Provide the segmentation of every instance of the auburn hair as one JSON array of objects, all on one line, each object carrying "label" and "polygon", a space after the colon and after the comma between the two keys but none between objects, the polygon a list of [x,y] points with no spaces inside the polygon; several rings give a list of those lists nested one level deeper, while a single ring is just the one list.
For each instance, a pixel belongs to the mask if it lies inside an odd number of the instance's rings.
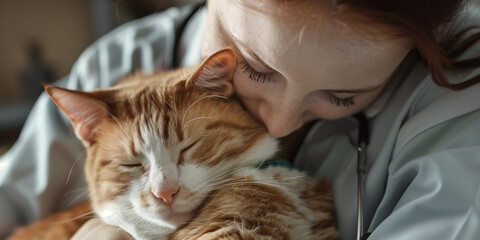
[{"label": "auburn hair", "polygon": [[[454,90],[461,90],[480,82],[480,75],[459,83],[450,83],[447,78],[446,71],[456,71],[480,67],[480,56],[464,60],[456,59],[480,39],[480,26],[473,26],[460,31],[455,31],[455,22],[470,0],[345,0],[275,0],[280,8],[287,9],[290,14],[295,7],[303,6],[302,11],[308,11],[308,14],[302,14],[311,20],[318,19],[310,14],[321,9],[328,11],[330,15],[359,30],[370,29],[380,30],[382,34],[388,37],[403,37],[412,41],[421,59],[428,67],[433,80],[438,85]],[[262,11],[256,4],[246,3],[251,7]],[[318,8],[312,8],[312,4],[317,4]],[[373,33],[378,34],[378,30]]]},{"label": "auburn hair", "polygon": [[473,68],[480,67],[480,56],[464,60],[455,60],[457,58],[480,39],[480,31],[476,31],[480,26],[472,26],[458,32],[454,27],[457,19],[464,7],[468,2],[464,0],[438,0],[434,1],[428,0],[338,0],[333,3],[336,14],[350,14],[363,16],[367,23],[371,23],[389,26],[393,28],[397,34],[401,34],[412,40],[422,60],[428,67],[434,82],[438,85],[454,90],[461,90],[480,82],[480,76],[476,76],[461,83],[450,83],[447,78],[446,73],[447,70],[454,71]]}]

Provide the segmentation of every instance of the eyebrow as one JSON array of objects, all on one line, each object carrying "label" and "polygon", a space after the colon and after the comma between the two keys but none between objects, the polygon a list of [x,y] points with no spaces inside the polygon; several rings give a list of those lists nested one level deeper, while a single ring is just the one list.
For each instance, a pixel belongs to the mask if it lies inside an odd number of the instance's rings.
[{"label": "eyebrow", "polygon": [[264,66],[267,70],[272,72],[276,72],[274,69],[267,64],[256,54],[252,51],[242,42],[236,38],[232,35],[231,38],[235,40],[235,42],[243,48],[249,54],[257,61]]},{"label": "eyebrow", "polygon": [[[244,44],[244,43],[229,32],[225,31],[223,24],[220,24],[220,29],[224,34],[230,38],[234,44],[235,45],[239,45],[249,54],[257,61],[263,65],[268,71],[276,72],[275,69],[274,69],[267,64],[256,54],[248,48],[246,44]],[[236,46],[237,48],[239,47],[237,46]]]}]

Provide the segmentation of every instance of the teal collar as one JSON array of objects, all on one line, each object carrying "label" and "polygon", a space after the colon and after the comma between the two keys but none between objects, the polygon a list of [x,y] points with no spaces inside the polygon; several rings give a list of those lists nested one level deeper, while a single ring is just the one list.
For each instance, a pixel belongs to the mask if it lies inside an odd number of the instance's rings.
[{"label": "teal collar", "polygon": [[266,160],[255,165],[256,168],[260,169],[264,169],[272,166],[277,167],[282,167],[290,169],[292,169],[292,167],[291,163],[283,159],[274,159],[270,160]]}]

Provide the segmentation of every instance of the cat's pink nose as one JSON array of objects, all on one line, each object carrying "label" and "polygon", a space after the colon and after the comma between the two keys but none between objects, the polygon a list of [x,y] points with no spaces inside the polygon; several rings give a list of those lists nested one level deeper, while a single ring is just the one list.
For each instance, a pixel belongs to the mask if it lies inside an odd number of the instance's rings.
[{"label": "cat's pink nose", "polygon": [[164,203],[168,206],[170,206],[173,202],[175,195],[178,191],[179,188],[176,186],[168,188],[166,190],[160,191],[152,191],[155,196],[159,199],[162,199]]}]

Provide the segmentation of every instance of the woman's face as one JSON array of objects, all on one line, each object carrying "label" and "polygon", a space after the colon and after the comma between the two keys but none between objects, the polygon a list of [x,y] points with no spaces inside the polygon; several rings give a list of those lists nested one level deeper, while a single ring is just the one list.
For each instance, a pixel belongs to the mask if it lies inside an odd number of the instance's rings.
[{"label": "woman's face", "polygon": [[[298,16],[298,21],[290,20],[280,20],[278,15],[270,14],[267,9],[255,10],[243,5],[242,1],[232,0],[210,0],[208,4],[208,13],[207,26],[202,49],[202,58],[226,47],[233,47],[237,52],[237,67],[233,79],[236,93],[246,107],[256,119],[264,123],[272,135],[278,137],[285,136],[302,126],[307,121],[319,118],[330,119],[339,118],[353,114],[364,108],[377,97],[387,83],[391,75],[412,47],[403,40],[376,40],[364,38],[339,24],[334,27],[332,21],[302,21],[302,16]],[[266,8],[275,3],[263,3]]]}]

